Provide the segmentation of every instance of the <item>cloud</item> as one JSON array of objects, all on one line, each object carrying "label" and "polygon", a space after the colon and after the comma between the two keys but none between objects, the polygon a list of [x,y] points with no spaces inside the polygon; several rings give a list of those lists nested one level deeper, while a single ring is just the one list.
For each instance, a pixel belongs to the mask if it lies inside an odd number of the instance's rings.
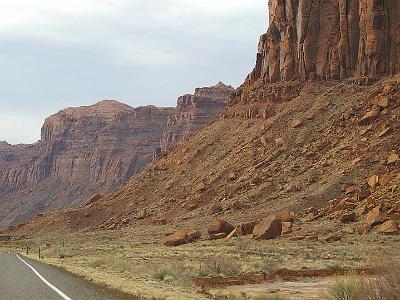
[{"label": "cloud", "polygon": [[[97,100],[107,98],[119,99],[133,106],[149,104],[174,106],[178,95],[190,92],[197,86],[208,85],[221,80],[238,86],[254,65],[258,36],[266,29],[267,13],[265,0],[202,0],[149,0],[3,0],[0,12],[0,42],[2,46],[0,82],[0,103],[4,114],[17,111],[33,119],[35,124],[41,123],[37,119],[68,106],[76,106],[93,103]],[[18,133],[8,134],[2,126],[0,130],[0,139],[18,140],[22,142],[31,142],[39,137],[40,127],[30,139],[18,138]],[[43,114],[38,115],[35,111],[39,106]]]}]

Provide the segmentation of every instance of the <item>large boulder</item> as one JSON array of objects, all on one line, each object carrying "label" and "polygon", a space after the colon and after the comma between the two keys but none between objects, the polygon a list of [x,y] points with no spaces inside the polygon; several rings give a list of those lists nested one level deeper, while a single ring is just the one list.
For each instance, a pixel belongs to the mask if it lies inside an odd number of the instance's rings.
[{"label": "large boulder", "polygon": [[368,214],[364,223],[365,225],[370,226],[375,226],[384,223],[387,217],[387,214],[383,211],[382,210],[380,206],[377,206],[379,207],[375,207],[372,211],[371,210]]},{"label": "large boulder", "polygon": [[202,236],[201,235],[200,231],[187,232],[185,231],[179,231],[171,235],[165,237],[161,242],[162,245],[167,246],[177,246],[192,242],[200,238]]},{"label": "large boulder", "polygon": [[378,231],[379,233],[384,234],[389,234],[387,235],[393,234],[397,234],[399,233],[399,229],[398,224],[397,222],[393,220],[390,220],[386,222],[379,226]]},{"label": "large boulder", "polygon": [[267,218],[263,219],[259,224],[254,227],[253,234],[253,239],[258,240],[265,240],[272,239],[276,238],[280,236],[282,232],[282,221],[277,216],[273,215],[272,215]]},{"label": "large boulder", "polygon": [[210,235],[213,234],[225,233],[227,235],[235,229],[235,227],[229,223],[223,220],[217,219],[216,219],[209,225],[208,232]]},{"label": "large boulder", "polygon": [[167,246],[180,246],[178,245],[186,244],[188,241],[188,236],[187,232],[183,231],[179,231],[171,235],[165,237],[161,242],[162,245]]}]

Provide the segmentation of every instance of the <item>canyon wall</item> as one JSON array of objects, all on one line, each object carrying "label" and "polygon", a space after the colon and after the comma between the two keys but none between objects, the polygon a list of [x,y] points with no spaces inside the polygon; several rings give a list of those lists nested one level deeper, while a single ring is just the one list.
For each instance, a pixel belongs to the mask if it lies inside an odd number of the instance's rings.
[{"label": "canyon wall", "polygon": [[113,100],[106,100],[90,106],[65,109],[47,118],[41,130],[41,140],[31,145],[10,145],[5,142],[0,142],[0,227],[22,222],[41,212],[62,208],[75,207],[86,203],[89,197],[95,193],[105,194],[114,190],[138,173],[158,156],[162,149],[166,151],[190,135],[225,111],[227,106],[226,97],[235,89],[220,83],[213,87],[198,88],[194,95],[186,95],[179,98],[177,108],[159,108],[152,106],[134,108]]},{"label": "canyon wall", "polygon": [[269,0],[269,31],[261,37],[257,57],[256,67],[246,80],[249,84],[261,78],[266,82],[272,82],[294,80],[334,80],[354,76],[375,76],[396,74],[400,71],[400,1],[396,0],[329,0],[325,1],[305,0]]},{"label": "canyon wall", "polygon": [[163,133],[161,142],[160,151],[165,152],[181,141],[184,140],[205,125],[213,121],[227,109],[227,99],[229,95],[235,91],[235,89],[220,82],[216,85],[211,87],[197,88],[195,91],[194,95],[185,95],[178,98],[176,114],[168,118],[168,123],[166,128]]},{"label": "canyon wall", "polygon": [[65,109],[46,119],[42,129],[41,140],[33,145],[25,145],[11,146],[4,142],[0,143],[0,225],[22,221],[29,219],[32,215],[45,210],[75,206],[85,203],[90,195],[94,193],[106,193],[116,188],[144,168],[148,163],[152,161],[153,149],[159,146],[160,140],[168,118],[174,114],[175,108],[159,108],[152,106],[134,108],[116,101],[102,101],[94,105],[85,107]]}]

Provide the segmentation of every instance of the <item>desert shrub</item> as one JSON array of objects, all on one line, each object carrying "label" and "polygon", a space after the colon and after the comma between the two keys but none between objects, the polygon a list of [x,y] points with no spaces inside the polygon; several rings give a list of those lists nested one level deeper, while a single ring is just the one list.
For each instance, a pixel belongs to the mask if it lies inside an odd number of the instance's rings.
[{"label": "desert shrub", "polygon": [[210,259],[202,266],[200,268],[198,276],[206,276],[215,275],[213,276],[219,275],[232,276],[240,274],[240,272],[241,268],[239,264],[232,260],[216,257],[217,258]]},{"label": "desert shrub", "polygon": [[104,256],[103,256],[95,258],[88,264],[94,268],[105,267],[109,268],[115,271],[124,272],[131,272],[134,270],[133,265],[125,260],[122,259],[114,256],[108,255]]},{"label": "desert shrub", "polygon": [[400,300],[400,263],[393,261],[386,263],[379,267],[382,273],[376,278],[367,280],[365,282],[364,292],[364,296],[366,300]]},{"label": "desert shrub", "polygon": [[171,276],[172,278],[177,279],[180,273],[177,269],[170,266],[164,266],[155,269],[152,274],[152,277],[155,279],[163,281],[167,276]]},{"label": "desert shrub", "polygon": [[358,276],[354,274],[350,274],[345,276],[337,276],[334,282],[328,290],[328,300],[360,300],[362,295],[363,283],[362,279]]},{"label": "desert shrub", "polygon": [[173,283],[180,286],[187,288],[193,286],[192,278],[198,276],[199,268],[193,265],[186,263],[180,263],[176,262],[178,263],[168,265],[160,266],[155,266],[151,272],[151,277],[158,280],[163,281],[169,281],[169,283]]},{"label": "desert shrub", "polygon": [[264,257],[260,265],[260,272],[265,275],[266,275],[270,273],[278,268],[278,263],[275,259],[267,257]]}]

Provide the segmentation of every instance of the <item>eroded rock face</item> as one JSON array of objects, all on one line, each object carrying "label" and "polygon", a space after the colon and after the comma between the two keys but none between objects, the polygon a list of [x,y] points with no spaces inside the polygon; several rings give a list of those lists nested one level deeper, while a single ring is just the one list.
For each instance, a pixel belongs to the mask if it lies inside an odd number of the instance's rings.
[{"label": "eroded rock face", "polygon": [[212,87],[197,88],[194,95],[185,95],[178,98],[176,114],[169,118],[167,126],[163,133],[161,143],[161,151],[165,152],[166,151],[181,141],[184,140],[205,125],[213,121],[227,109],[227,98],[235,90],[230,86],[220,83]]},{"label": "eroded rock face", "polygon": [[24,145],[12,146],[5,143],[0,143],[0,225],[6,225],[15,222],[22,221],[39,212],[50,209],[69,207],[85,203],[93,193],[106,193],[116,188],[129,179],[153,159],[153,149],[158,147],[160,139],[168,118],[174,114],[175,108],[159,108],[152,106],[134,108],[116,101],[106,100],[91,106],[65,109],[46,119],[42,129],[42,136],[40,141],[32,145]]},{"label": "eroded rock face", "polygon": [[262,77],[267,82],[287,81],[292,79],[309,80],[319,79],[324,80],[340,79],[355,75],[365,76],[388,75],[400,72],[400,1],[372,0],[332,0],[315,2],[311,0],[269,0],[269,28],[267,33],[260,38],[256,67],[246,80],[251,83]]}]

